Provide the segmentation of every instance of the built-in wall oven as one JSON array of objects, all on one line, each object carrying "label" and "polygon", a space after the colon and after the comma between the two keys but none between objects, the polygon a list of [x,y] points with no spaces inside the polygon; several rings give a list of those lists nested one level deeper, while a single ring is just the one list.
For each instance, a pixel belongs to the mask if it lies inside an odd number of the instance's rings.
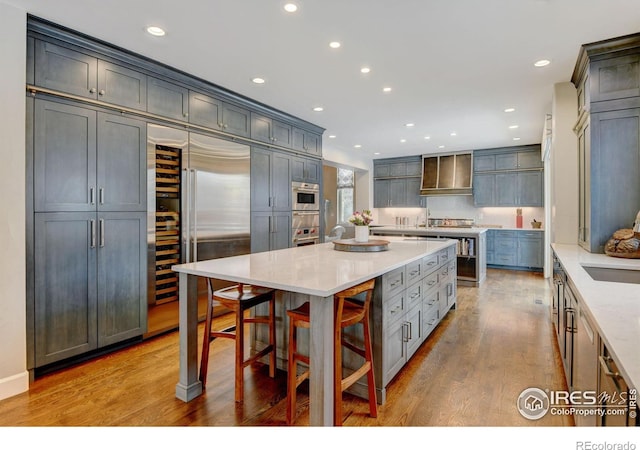
[{"label": "built-in wall oven", "polygon": [[292,182],[292,211],[315,211],[319,212],[320,208],[320,190],[318,184],[299,182]]},{"label": "built-in wall oven", "polygon": [[292,211],[292,246],[294,247],[317,244],[319,243],[319,211]]}]

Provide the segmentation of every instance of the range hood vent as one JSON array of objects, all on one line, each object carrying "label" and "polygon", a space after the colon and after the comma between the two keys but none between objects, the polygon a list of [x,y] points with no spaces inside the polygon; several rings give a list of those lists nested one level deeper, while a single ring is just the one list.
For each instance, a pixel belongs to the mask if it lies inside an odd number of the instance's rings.
[{"label": "range hood vent", "polygon": [[457,195],[472,195],[473,159],[472,151],[464,153],[427,155],[422,155],[422,177],[420,195],[424,196]]}]

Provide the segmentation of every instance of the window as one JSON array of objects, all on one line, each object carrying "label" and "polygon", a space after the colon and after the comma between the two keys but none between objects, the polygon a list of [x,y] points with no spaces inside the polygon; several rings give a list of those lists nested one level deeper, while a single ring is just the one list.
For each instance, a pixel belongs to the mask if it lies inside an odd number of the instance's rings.
[{"label": "window", "polygon": [[349,217],[354,213],[354,192],[355,188],[354,179],[354,171],[349,169],[338,168],[337,175],[337,222],[342,223],[347,222]]}]

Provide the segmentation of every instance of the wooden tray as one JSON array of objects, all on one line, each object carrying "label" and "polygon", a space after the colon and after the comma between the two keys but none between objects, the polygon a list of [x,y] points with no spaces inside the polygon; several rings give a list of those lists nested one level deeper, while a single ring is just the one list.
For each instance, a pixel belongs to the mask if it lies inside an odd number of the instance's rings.
[{"label": "wooden tray", "polygon": [[379,252],[388,250],[389,241],[378,239],[370,239],[366,242],[356,242],[355,239],[341,239],[339,240],[332,241],[334,245],[334,250],[354,252]]}]

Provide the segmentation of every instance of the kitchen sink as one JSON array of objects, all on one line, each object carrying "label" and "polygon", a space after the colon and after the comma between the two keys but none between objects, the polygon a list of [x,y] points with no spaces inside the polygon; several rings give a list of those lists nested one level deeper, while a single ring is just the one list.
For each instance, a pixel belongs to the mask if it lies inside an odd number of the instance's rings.
[{"label": "kitchen sink", "polygon": [[628,269],[609,268],[589,266],[583,265],[584,270],[591,276],[591,278],[597,281],[603,281],[625,283],[640,284],[640,270]]}]

